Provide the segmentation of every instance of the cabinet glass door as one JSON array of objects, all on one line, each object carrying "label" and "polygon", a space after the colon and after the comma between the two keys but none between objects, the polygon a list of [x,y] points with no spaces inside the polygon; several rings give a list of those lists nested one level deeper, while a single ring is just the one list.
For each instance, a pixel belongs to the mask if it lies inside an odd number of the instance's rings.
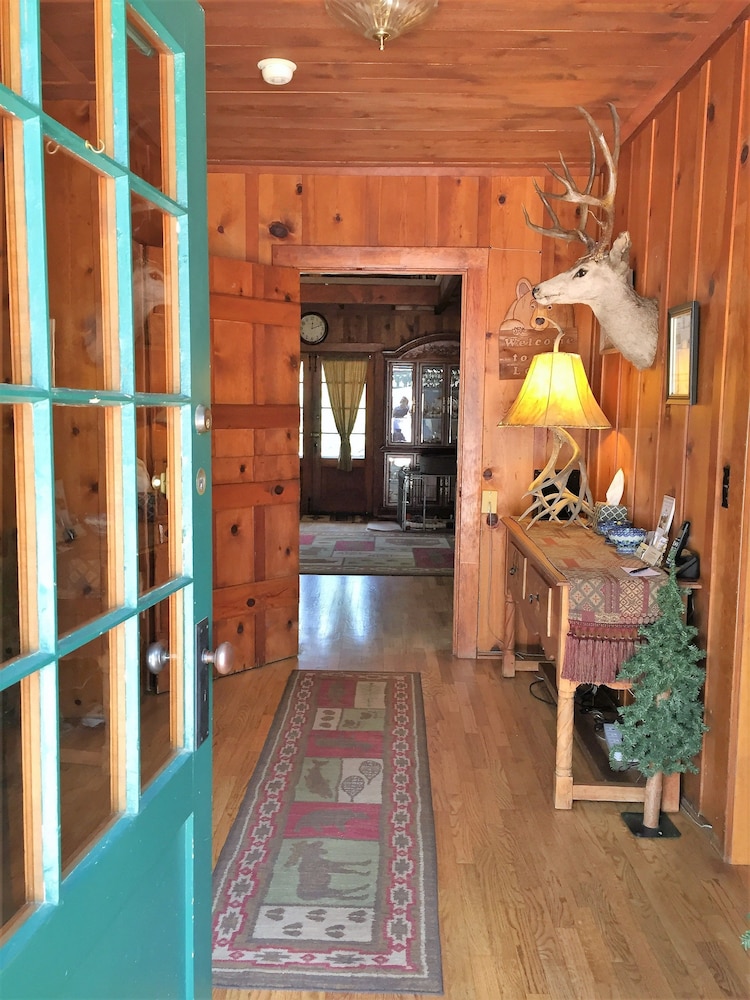
[{"label": "cabinet glass door", "polygon": [[413,405],[415,388],[414,381],[414,364],[405,364],[391,365],[391,377],[389,389],[388,412],[390,416],[388,427],[388,443],[413,443]]},{"label": "cabinet glass door", "polygon": [[445,444],[443,429],[445,380],[445,368],[441,365],[426,365],[421,368],[421,400],[420,443],[425,444]]},{"label": "cabinet glass door", "polygon": [[455,365],[450,367],[449,380],[448,409],[448,443],[453,444],[457,443],[458,431],[459,397],[459,366]]}]

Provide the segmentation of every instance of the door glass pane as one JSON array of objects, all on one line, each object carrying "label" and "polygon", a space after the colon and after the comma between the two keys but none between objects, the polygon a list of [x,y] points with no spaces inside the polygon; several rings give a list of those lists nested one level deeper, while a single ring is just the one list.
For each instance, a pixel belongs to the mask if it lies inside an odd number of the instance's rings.
[{"label": "door glass pane", "polygon": [[18,655],[21,649],[20,640],[19,592],[17,496],[16,492],[14,408],[3,404],[0,408],[0,664]]},{"label": "door glass pane", "polygon": [[[173,662],[177,652],[176,630],[172,628],[173,617],[169,600],[165,600],[140,615],[141,645],[141,665],[140,732],[141,787],[144,788],[171,758],[179,741],[178,692],[175,688],[179,678],[180,664]],[[159,658],[153,646],[157,643],[166,656]]]},{"label": "door glass pane", "polygon": [[2,855],[0,867],[0,926],[4,925],[26,903],[26,893],[24,859],[24,826],[22,753],[21,702],[20,685],[16,684],[0,693],[0,796],[0,811]]},{"label": "door glass pane", "polygon": [[4,116],[0,111],[0,383],[31,384],[31,376],[29,324],[24,320],[28,310],[26,276],[21,248],[25,245],[25,219],[23,207],[13,202],[14,178],[23,172],[23,130],[21,124],[11,116]]},{"label": "door glass pane", "polygon": [[112,721],[111,710],[109,638],[106,634],[59,660],[60,773],[61,841],[61,857],[63,869],[68,868],[82,849],[90,843],[112,816],[111,759]]},{"label": "door glass pane", "polygon": [[414,366],[410,364],[393,364],[391,368],[391,380],[389,406],[389,411],[392,416],[389,426],[389,440],[393,443],[413,443],[413,412],[412,408],[414,395]]},{"label": "door glass pane", "polygon": [[460,370],[458,366],[452,366],[450,370],[449,405],[449,443],[453,444],[457,441],[458,435],[459,392]]},{"label": "door glass pane", "polygon": [[165,162],[170,159],[161,146],[166,130],[162,120],[163,110],[169,105],[162,97],[161,70],[168,67],[171,72],[171,57],[161,53],[160,42],[149,30],[146,24],[136,17],[132,10],[128,7],[127,34],[130,169],[156,188],[171,193],[172,179],[165,176]]},{"label": "door glass pane", "polygon": [[[341,437],[337,429],[334,417],[324,371],[321,366],[321,419],[320,458],[339,458],[341,443]],[[366,386],[364,386],[350,437],[351,457],[355,459],[363,459],[365,455],[366,395]]]},{"label": "door glass pane", "polygon": [[421,442],[425,444],[436,444],[443,443],[442,430],[443,414],[444,370],[442,366],[423,366],[421,370],[421,399],[422,403],[421,422]]},{"label": "door glass pane", "polygon": [[0,4],[0,81],[9,88],[12,88],[12,77],[10,63],[10,46],[6,44],[2,44],[2,39],[10,39],[15,32],[11,25],[11,16],[15,15],[15,11],[11,11],[9,3]]},{"label": "door glass pane", "polygon": [[363,386],[362,395],[353,427],[350,436],[351,455],[353,459],[365,459],[366,436],[365,432],[366,424],[366,403],[367,387]]},{"label": "door glass pane", "polygon": [[172,574],[170,564],[168,487],[167,474],[168,442],[168,416],[166,408],[152,408],[140,407],[137,411],[137,434],[139,569],[139,591],[143,593],[166,582]]},{"label": "door glass pane", "polygon": [[105,473],[107,466],[107,412],[104,408],[55,406],[53,412],[58,600],[58,629],[62,635],[110,608],[107,590],[108,549],[108,486]]},{"label": "door glass pane", "polygon": [[133,241],[133,299],[136,373],[136,391],[160,393],[179,391],[179,379],[172,333],[177,319],[172,300],[166,267],[168,257],[164,247],[169,245],[169,231],[172,221],[153,205],[139,196],[133,195],[131,203]]},{"label": "door glass pane", "polygon": [[40,14],[42,70],[42,97],[44,111],[74,132],[94,145],[98,145],[97,124],[95,26],[95,0],[41,0]]},{"label": "door glass pane", "polygon": [[304,441],[303,437],[304,417],[304,378],[305,366],[303,358],[299,367],[299,440],[298,444],[299,458],[302,459],[304,454]]},{"label": "door glass pane", "polygon": [[15,380],[12,362],[10,308],[10,259],[9,244],[8,205],[6,205],[6,167],[5,132],[7,120],[0,115],[0,382],[11,383]]},{"label": "door glass pane", "polygon": [[46,140],[44,157],[47,249],[49,290],[50,329],[53,347],[53,385],[74,388],[99,389],[112,388],[112,378],[105,375],[105,352],[101,250],[99,228],[103,207],[100,199],[102,178],[88,164],[71,155],[51,140]]}]

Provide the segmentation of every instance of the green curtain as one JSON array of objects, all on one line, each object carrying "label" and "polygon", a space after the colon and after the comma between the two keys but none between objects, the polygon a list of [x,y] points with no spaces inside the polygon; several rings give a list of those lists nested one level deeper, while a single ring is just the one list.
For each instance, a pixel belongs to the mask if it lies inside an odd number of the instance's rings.
[{"label": "green curtain", "polygon": [[368,365],[368,360],[327,359],[322,362],[335,424],[341,440],[339,456],[337,468],[348,472],[352,470],[351,444],[350,440],[366,380]]}]

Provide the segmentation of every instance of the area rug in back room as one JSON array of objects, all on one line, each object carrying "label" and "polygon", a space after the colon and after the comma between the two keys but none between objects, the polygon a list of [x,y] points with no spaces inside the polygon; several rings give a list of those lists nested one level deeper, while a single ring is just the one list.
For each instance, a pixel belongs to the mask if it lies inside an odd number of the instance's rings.
[{"label": "area rug in back room", "polygon": [[300,525],[300,572],[304,574],[333,575],[363,575],[448,576],[453,574],[455,538],[453,532],[410,529],[406,532],[370,530],[366,524],[309,521],[303,520]]},{"label": "area rug in back room", "polygon": [[441,993],[442,985],[438,920],[435,844],[420,674],[296,670],[291,675],[257,766],[214,872],[213,983],[217,986],[245,989],[420,993]]}]

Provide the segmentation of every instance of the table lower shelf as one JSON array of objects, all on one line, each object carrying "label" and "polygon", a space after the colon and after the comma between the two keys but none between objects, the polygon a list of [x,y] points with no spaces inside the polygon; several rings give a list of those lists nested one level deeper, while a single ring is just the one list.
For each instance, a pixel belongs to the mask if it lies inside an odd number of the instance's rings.
[{"label": "table lower shelf", "polygon": [[[594,712],[584,712],[576,701],[576,692],[581,686],[563,680],[564,700],[562,708],[563,717],[572,710],[572,742],[564,737],[569,728],[566,722],[560,723],[559,693],[556,684],[555,665],[540,653],[537,668],[558,708],[557,741],[557,754],[555,776],[555,808],[570,809],[574,801],[607,801],[629,803],[644,802],[646,779],[636,767],[616,772],[610,765],[606,741],[599,738],[596,731],[597,718]],[[680,807],[680,775],[665,776],[664,782],[662,808],[664,812],[678,812]],[[581,781],[573,777],[574,763],[576,772],[580,772]]]},{"label": "table lower shelf", "polygon": [[[574,739],[584,769],[591,777],[590,785],[606,783],[609,790],[613,786],[621,786],[631,790],[645,786],[645,777],[634,767],[616,771],[610,766],[608,746],[600,723],[614,721],[618,704],[609,694],[607,689],[600,687],[590,706],[585,704],[587,698],[580,693],[586,686],[581,684],[574,698]],[[555,671],[554,664],[548,661],[540,661],[539,666],[540,674],[544,677],[548,691],[556,701]]]}]

